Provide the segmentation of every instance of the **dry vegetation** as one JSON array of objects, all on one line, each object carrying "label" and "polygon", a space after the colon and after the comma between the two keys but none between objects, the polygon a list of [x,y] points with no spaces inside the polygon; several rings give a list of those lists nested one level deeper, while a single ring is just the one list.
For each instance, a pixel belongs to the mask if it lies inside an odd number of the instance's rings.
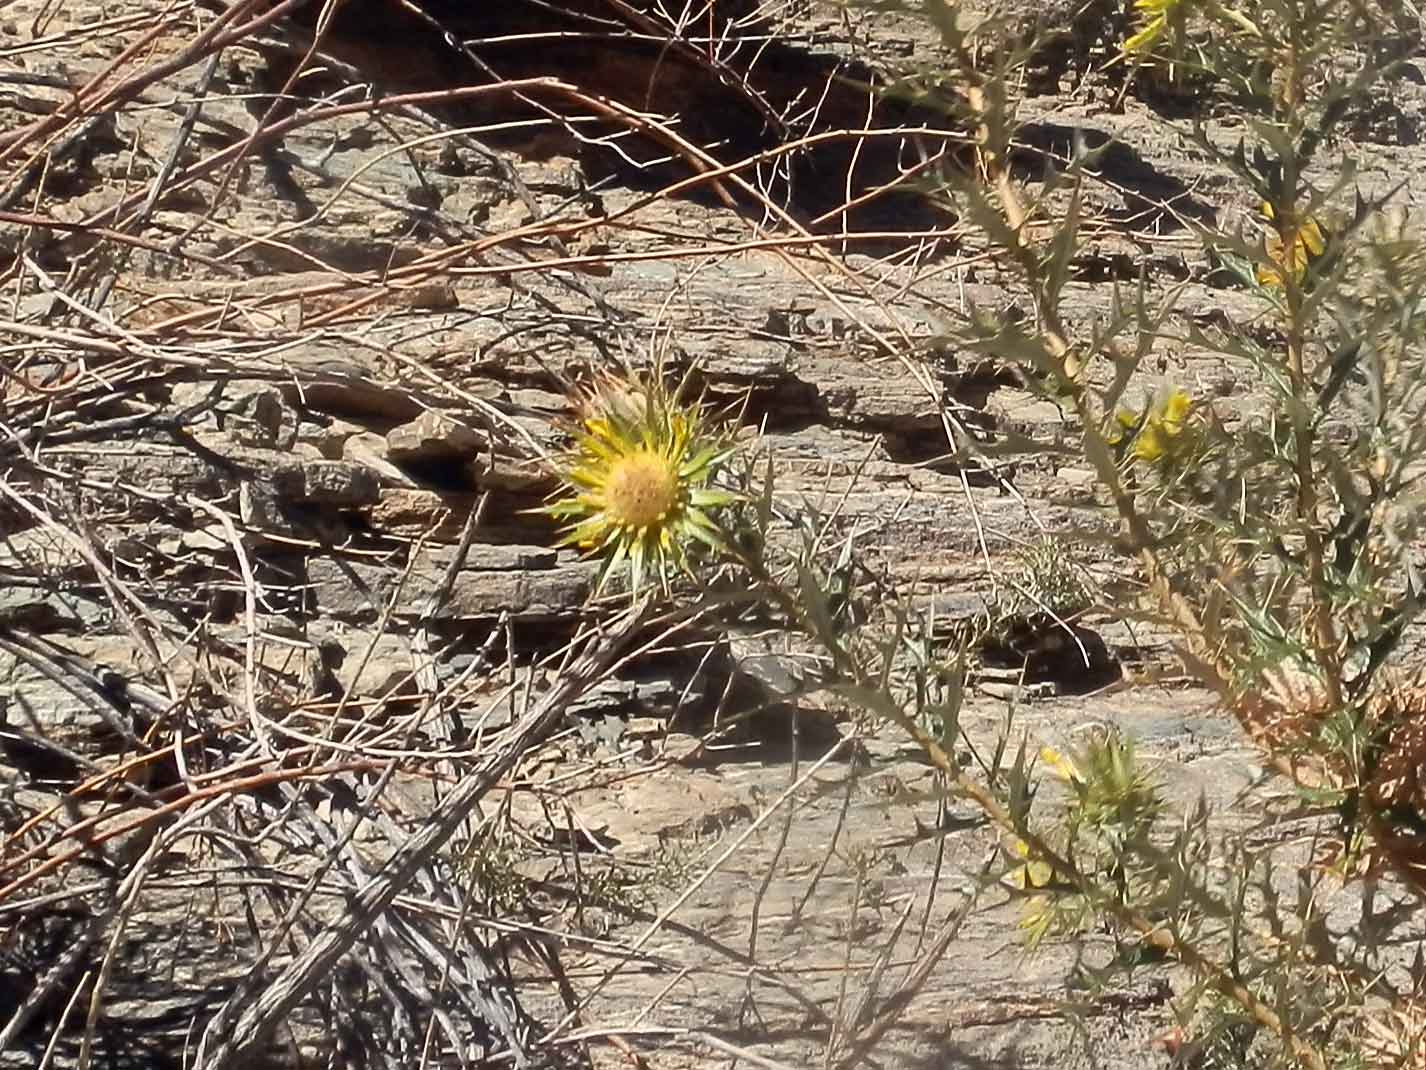
[{"label": "dry vegetation", "polygon": [[[1296,292],[1293,232],[1235,277],[1197,228],[1265,226],[1256,200],[1226,188],[1207,148],[1237,137],[1234,103],[1116,57],[1145,14],[1093,2],[1045,12],[1057,31],[1020,56],[1013,137],[963,118],[993,112],[995,62],[894,5],[593,0],[487,5],[406,2],[0,0],[0,772],[0,1067],[857,1065],[1390,1065],[1417,1056],[1420,916],[1412,891],[1359,857],[1339,796],[1268,785],[1229,713],[1335,791],[1341,767],[1272,736],[1295,695],[1240,689],[1211,620],[1185,642],[1169,598],[1145,619],[1128,611],[1186,576],[1116,533],[1110,507],[1158,487],[1147,475],[1105,494],[1103,465],[1167,465],[1212,422],[1234,436],[1272,404],[1206,339],[1224,325],[1273,347],[1260,291]],[[569,448],[599,398],[657,369],[703,402],[708,423],[675,450],[686,497],[654,471],[655,507],[608,505],[576,543],[608,538],[670,582],[635,586],[563,542],[560,519],[589,520],[592,507],[549,510]],[[1091,414],[1055,379],[1135,289],[1142,304],[1173,300],[1153,360],[1113,387],[1098,456],[1080,445]],[[1402,25],[1397,90],[1351,112],[1358,192],[1378,207],[1419,167],[1419,29]],[[1396,766],[1361,785],[1415,784],[1413,706],[1393,707]],[[1053,247],[1054,294],[1016,268],[1020,246]],[[1392,669],[1414,667],[1416,631],[1405,613],[1393,628]],[[1196,146],[1161,124],[1184,114],[1211,124]],[[677,514],[677,554],[645,529]],[[1033,335],[1050,370],[1006,347]],[[949,196],[967,178],[990,192],[983,204]],[[1421,841],[1399,822],[1397,864]]]}]

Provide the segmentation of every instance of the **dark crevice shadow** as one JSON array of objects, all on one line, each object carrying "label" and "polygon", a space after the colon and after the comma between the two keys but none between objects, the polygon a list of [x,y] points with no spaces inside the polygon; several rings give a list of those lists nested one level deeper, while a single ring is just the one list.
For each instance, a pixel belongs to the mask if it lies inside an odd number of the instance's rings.
[{"label": "dark crevice shadow", "polygon": [[1163,235],[1184,229],[1180,217],[1209,223],[1216,213],[1213,206],[1195,196],[1183,179],[1162,171],[1145,159],[1132,147],[1100,130],[1045,121],[1027,123],[1017,133],[1017,140],[1023,147],[1016,162],[1043,170],[1049,162],[1061,170],[1081,147],[1098,154],[1090,173],[1111,183],[1123,193],[1125,205],[1108,213],[1110,221],[1134,224],[1136,230],[1157,227]]},{"label": "dark crevice shadow", "polygon": [[[932,131],[948,126],[947,118],[921,106],[877,96],[871,69],[841,57],[815,53],[774,39],[749,2],[708,5],[709,26],[685,30],[686,38],[669,40],[654,5],[634,3],[621,10],[595,0],[565,0],[560,5],[517,0],[498,5],[473,5],[453,0],[425,0],[423,19],[400,5],[355,0],[340,10],[322,47],[368,76],[386,92],[420,92],[514,80],[549,79],[549,83],[431,108],[454,125],[505,124],[505,132],[482,133],[482,141],[534,158],[577,157],[591,186],[608,180],[635,190],[657,190],[709,166],[636,117],[639,112],[673,117],[676,136],[724,165],[771,153],[757,168],[744,168],[738,176],[803,225],[822,234],[871,231],[913,235],[949,227],[953,216],[923,194],[905,187],[875,194],[945,147]],[[765,207],[732,181],[721,183],[735,210],[762,216]],[[920,240],[893,236],[852,242],[857,251],[888,252]],[[700,183],[681,194],[690,199],[729,207],[712,183]],[[711,57],[694,42],[710,37],[723,42]],[[310,25],[321,5],[312,4],[296,18]],[[610,101],[622,118],[591,99]],[[849,198],[858,205],[841,212]]]},{"label": "dark crevice shadow", "polygon": [[[216,978],[200,987],[166,984],[123,967],[142,958],[142,943],[130,942],[120,950],[120,966],[106,991],[105,1010],[94,1024],[92,1065],[121,1070],[178,1070],[181,1040],[195,1019],[205,1018],[232,990],[227,980]],[[22,920],[28,934],[43,932],[56,939],[30,941],[29,946],[6,950],[0,960],[0,1020],[8,1020],[60,958],[66,943],[85,922],[79,912],[62,910],[27,913]],[[86,959],[81,959],[36,1011],[6,1051],[13,1054],[33,1054],[37,1067],[52,1041],[54,1065],[74,1065],[78,1053],[83,1022],[76,1029],[72,1017],[61,1024],[75,984],[85,977]]]}]

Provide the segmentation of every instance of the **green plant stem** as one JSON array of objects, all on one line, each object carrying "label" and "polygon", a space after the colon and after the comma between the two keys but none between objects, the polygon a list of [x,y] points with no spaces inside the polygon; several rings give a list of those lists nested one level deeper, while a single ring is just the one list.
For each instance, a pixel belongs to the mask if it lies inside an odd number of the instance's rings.
[{"label": "green plant stem", "polygon": [[1314,437],[1308,406],[1315,403],[1315,393],[1305,371],[1304,292],[1292,269],[1301,227],[1293,204],[1276,213],[1284,263],[1281,269],[1286,294],[1288,371],[1293,401],[1291,417],[1294,440],[1294,461],[1297,486],[1296,509],[1303,532],[1310,597],[1310,626],[1316,661],[1320,669],[1328,710],[1336,710],[1342,706],[1342,666],[1340,645],[1333,617],[1331,592],[1327,583],[1324,548],[1318,523],[1319,504],[1313,455]]},{"label": "green plant stem", "polygon": [[[1305,292],[1297,268],[1297,255],[1303,241],[1302,230],[1307,221],[1299,217],[1302,209],[1298,199],[1299,163],[1294,152],[1284,152],[1282,163],[1283,204],[1274,206],[1274,219],[1278,233],[1287,327],[1287,368],[1292,398],[1290,417],[1293,435],[1297,519],[1303,530],[1310,602],[1308,623],[1328,711],[1336,711],[1342,707],[1342,660],[1325,565],[1325,557],[1318,517],[1319,502],[1314,461],[1314,434],[1310,415],[1317,396],[1307,376],[1305,358],[1306,343]],[[1302,74],[1294,32],[1287,59],[1283,96],[1284,122],[1294,145],[1302,127],[1300,105],[1303,98]]]},{"label": "green plant stem", "polygon": [[1245,32],[1256,38],[1261,39],[1262,35],[1261,29],[1246,16],[1235,9],[1216,3],[1210,3],[1206,8],[1208,13],[1230,23]]},{"label": "green plant stem", "polygon": [[[1100,433],[1095,415],[1090,411],[1077,376],[1082,369],[1075,357],[1057,307],[1047,300],[1030,267],[1035,261],[1023,244],[1029,216],[987,122],[977,124],[976,141],[984,174],[997,192],[1005,219],[1019,247],[1007,251],[1033,276],[1027,279],[1034,296],[1043,341],[1050,354],[1060,390],[1072,397],[1077,416],[1084,431],[1087,454],[1101,483],[1109,490],[1117,512],[1128,531],[1130,541],[1149,586],[1159,604],[1181,630],[1207,684],[1225,701],[1232,701],[1231,686],[1202,622],[1186,599],[1175,590],[1155,550],[1152,532],[1124,484],[1110,449]],[[986,97],[980,84],[972,84],[966,91],[972,115],[981,116],[986,112]],[[964,54],[960,58],[963,68],[972,61]]]},{"label": "green plant stem", "polygon": [[[1110,895],[1094,894],[1097,907],[1123,928],[1134,932],[1149,945],[1174,957],[1203,978],[1210,986],[1242,1007],[1256,1021],[1283,1040],[1300,1064],[1311,1070],[1326,1070],[1325,1062],[1317,1049],[1297,1036],[1275,1011],[1218,965],[1137,910]],[[974,803],[1000,830],[1025,842],[1031,856],[1049,865],[1083,890],[1094,893],[1094,887],[1073,862],[1049,846],[1041,837],[1018,825],[1010,811],[990,789],[967,776],[942,745],[893,702],[885,702],[873,711],[891,722],[920,747],[935,768],[945,776],[950,791]],[[761,561],[743,554],[738,560],[754,576],[753,593],[776,606],[808,636],[823,643],[831,657],[837,674],[860,689],[880,692],[884,685],[879,676],[867,674],[850,651],[831,636],[824,636],[799,599],[773,580]]]},{"label": "green plant stem", "polygon": [[[1181,941],[1171,932],[1113,896],[1095,894],[1095,907],[1135,933],[1147,944],[1174,957],[1205,980],[1217,991],[1236,1002],[1256,1021],[1283,1040],[1300,1064],[1312,1070],[1325,1070],[1326,1064],[1317,1049],[1296,1035],[1274,1010],[1193,946]],[[888,711],[889,718],[921,747],[935,766],[946,776],[951,790],[976,804],[1003,831],[1022,840],[1029,849],[1029,854],[1068,878],[1081,889],[1093,890],[1093,885],[1079,871],[1075,865],[1027,829],[1017,827],[1009,811],[988,789],[967,777],[934,739],[904,713]]]}]

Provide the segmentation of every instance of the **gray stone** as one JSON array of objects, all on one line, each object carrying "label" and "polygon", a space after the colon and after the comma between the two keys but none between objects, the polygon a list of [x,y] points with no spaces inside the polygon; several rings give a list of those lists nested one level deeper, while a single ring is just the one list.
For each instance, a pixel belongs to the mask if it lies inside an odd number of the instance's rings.
[{"label": "gray stone", "polygon": [[914,604],[918,612],[934,626],[933,634],[938,637],[958,634],[975,621],[986,618],[989,606],[984,595],[976,590],[942,590],[917,600]]},{"label": "gray stone", "polygon": [[[438,612],[445,619],[482,618],[508,612],[517,617],[540,618],[579,608],[591,594],[596,567],[592,562],[569,562],[542,570],[522,571],[516,569],[464,570],[458,572],[447,599]],[[308,578],[321,611],[342,617],[366,617],[376,614],[395,595],[395,613],[399,616],[417,616],[423,613],[441,578],[441,570],[427,566],[414,570],[401,583],[402,570],[361,562],[347,562],[319,556],[309,561]]]},{"label": "gray stone", "polygon": [[526,493],[554,485],[549,470],[535,460],[502,456],[496,456],[480,469],[476,478],[481,488]]},{"label": "gray stone", "polygon": [[514,616],[528,618],[546,617],[580,608],[592,592],[596,568],[594,563],[579,562],[565,564],[543,572],[501,571],[463,571],[457,575],[446,612],[461,617],[485,617],[508,611]]},{"label": "gray stone", "polygon": [[681,700],[688,704],[695,704],[704,698],[703,690],[690,686],[685,674],[677,670],[664,673],[643,672],[633,677],[615,677],[601,681],[592,687],[576,702],[570,705],[570,715],[589,715],[609,710],[631,707],[647,710],[659,710],[666,715],[672,713]]},{"label": "gray stone", "polygon": [[225,483],[225,473],[207,460],[184,448],[129,440],[120,446],[108,445],[57,446],[46,450],[46,459],[55,468],[71,471],[91,481],[134,486],[148,492],[179,497],[190,494],[211,497],[222,493]]},{"label": "gray stone", "polygon": [[480,496],[472,493],[446,493],[430,490],[399,487],[383,487],[377,503],[367,513],[367,522],[372,529],[386,534],[409,538],[423,538],[440,542],[453,542],[460,538],[470,511],[476,507]]},{"label": "gray stone", "polygon": [[26,574],[50,577],[71,573],[86,566],[85,558],[71,543],[45,527],[34,527],[26,530],[13,532],[0,539],[0,568]]},{"label": "gray stone", "polygon": [[391,630],[379,633],[366,629],[325,624],[309,630],[309,639],[322,636],[317,645],[322,650],[325,668],[338,691],[354,698],[386,698],[399,693],[414,693],[418,690],[416,677],[417,661],[410,637]]},{"label": "gray stone", "polygon": [[374,504],[379,498],[379,482],[376,474],[362,465],[346,461],[332,461],[323,460],[307,462],[282,470],[273,482],[284,499],[300,502],[321,504],[341,509]]},{"label": "gray stone", "polygon": [[781,638],[760,633],[749,635],[733,633],[728,636],[729,654],[736,671],[753,683],[771,700],[794,694],[801,689],[806,675],[807,662],[794,656]]},{"label": "gray stone", "polygon": [[[299,634],[288,634],[299,631],[279,617],[259,614],[259,636],[253,645],[253,665],[258,678],[258,693],[274,708],[283,711],[292,704],[323,699],[329,690],[321,649]],[[240,624],[229,624],[213,630],[213,635],[226,644],[223,651],[236,667],[246,670],[246,629]]]},{"label": "gray stone", "polygon": [[448,415],[429,409],[413,420],[394,428],[386,434],[387,456],[395,462],[448,462],[474,458],[488,446],[485,436]]},{"label": "gray stone", "polygon": [[421,409],[406,392],[381,385],[365,374],[360,364],[353,363],[345,356],[327,355],[320,347],[307,351],[295,352],[285,355],[288,362],[298,357],[316,373],[304,379],[300,396],[307,405],[321,412],[356,420],[373,422],[410,419]]},{"label": "gray stone", "polygon": [[[462,560],[462,569],[473,571],[544,570],[556,568],[561,555],[555,548],[494,543],[489,544],[475,543],[468,548]],[[428,567],[442,575],[454,555],[454,548],[434,548],[427,553]]]},{"label": "gray stone", "polygon": [[346,459],[360,461],[361,457],[345,457],[344,452],[345,443],[352,437],[367,432],[363,425],[336,418],[332,418],[318,422],[305,421],[298,427],[297,442],[313,447],[324,459],[335,460]]},{"label": "gray stone", "polygon": [[244,526],[255,532],[277,534],[291,534],[293,530],[272,487],[268,483],[248,480],[240,484],[238,494],[239,518]]},{"label": "gray stone", "polygon": [[368,431],[351,435],[344,440],[341,454],[344,460],[359,465],[375,474],[381,485],[414,489],[418,487],[417,481],[389,459],[387,439],[383,435]]},{"label": "gray stone", "polygon": [[207,553],[227,552],[232,549],[231,540],[222,525],[215,522],[207,526],[197,527],[183,532],[179,542],[181,547],[186,550]]},{"label": "gray stone", "polygon": [[297,439],[298,414],[288,404],[281,389],[273,383],[259,380],[232,380],[215,383],[210,380],[177,384],[172,388],[171,403],[179,410],[210,403],[198,416],[199,426],[223,432],[239,445],[262,448],[288,449]]},{"label": "gray stone", "polygon": [[50,590],[36,586],[8,585],[0,588],[0,624],[23,627],[33,631],[84,629],[99,626],[111,617],[113,611],[106,605],[75,593]]},{"label": "gray stone", "polygon": [[28,662],[5,651],[0,651],[0,721],[15,731],[43,742],[50,742],[67,751],[95,760],[103,757],[112,747],[104,722],[94,711],[95,696],[82,686],[67,687],[64,682],[53,679]]}]

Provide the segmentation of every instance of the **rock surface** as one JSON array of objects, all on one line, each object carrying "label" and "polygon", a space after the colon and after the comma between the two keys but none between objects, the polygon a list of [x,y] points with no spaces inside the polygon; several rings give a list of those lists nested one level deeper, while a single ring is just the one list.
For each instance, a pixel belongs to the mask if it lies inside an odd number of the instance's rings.
[{"label": "rock surface", "polygon": [[[415,1066],[429,1025],[440,1066],[523,1058],[542,1031],[595,1039],[564,1047],[571,1065],[729,1066],[756,1056],[781,1065],[832,1065],[854,1047],[940,933],[955,934],[874,1053],[877,1066],[1154,1067],[1187,977],[1165,967],[1068,1011],[1071,945],[1026,959],[1012,942],[1017,908],[984,871],[1003,845],[968,809],[939,803],[933,774],[891,729],[859,724],[808,688],[816,662],[778,636],[694,631],[642,639],[641,654],[569,697],[562,726],[499,781],[374,919],[356,910],[357,896],[562,677],[566,645],[609,627],[613,601],[594,599],[595,566],[559,549],[543,505],[572,385],[594,368],[659,360],[763,433],[786,508],[833,518],[827,544],[910,589],[953,639],[983,614],[995,584],[1039,531],[1093,529],[1089,473],[1053,453],[1074,430],[1006,364],[948,346],[945,325],[970,306],[1029,316],[1026,296],[919,197],[878,191],[915,148],[839,64],[936,53],[921,21],[709,5],[721,33],[673,40],[663,4],[532,6],[553,27],[532,44],[522,5],[428,5],[483,50],[480,67],[392,5],[355,3],[317,48],[321,68],[296,77],[318,6],[201,59],[180,54],[195,29],[166,5],[16,0],[0,12],[17,71],[0,89],[0,133],[54,119],[56,140],[5,162],[0,251],[23,270],[4,333],[24,360],[0,377],[0,821],[0,1066],[33,1067],[55,1037],[55,1066],[79,1065],[85,1010],[96,1015],[94,1066],[181,1067],[222,1005],[256,1006],[247,985],[277,977],[355,917],[346,955],[284,1015],[262,1065]],[[1097,4],[1064,6],[1066,36],[1037,60],[1024,109],[1026,143],[1048,153],[1123,136],[1085,210],[1109,222],[1074,262],[1067,306],[1076,330],[1106,319],[1117,282],[1175,286],[1185,322],[1250,321],[1257,309],[1213,272],[1180,219],[1249,209],[1215,201],[1216,175],[1153,124],[1155,103],[1101,70],[1123,16]],[[1167,661],[1162,640],[1095,619],[1047,654],[1041,702],[1012,684],[1018,733],[1063,747],[1091,724],[1116,723],[1140,739],[1171,800],[1226,808],[1258,776],[1255,755],[1204,694],[1163,686],[1119,687],[1119,660]],[[1410,82],[1384,120],[1352,146],[1367,195],[1421,171],[1422,86]],[[1221,359],[1184,347],[1165,354],[1163,372],[1232,407],[1252,400]],[[155,78],[81,120],[62,109],[120,55]],[[811,133],[863,131],[787,153],[785,164],[651,192]],[[981,692],[963,715],[973,738],[994,736],[1008,703]],[[967,463],[949,440],[1003,439],[995,469]],[[519,94],[477,88],[488,77],[532,79]],[[609,125],[618,109],[679,119]],[[1108,551],[1086,536],[1079,556],[1100,568]],[[1017,657],[1054,628],[1006,640]]]}]

